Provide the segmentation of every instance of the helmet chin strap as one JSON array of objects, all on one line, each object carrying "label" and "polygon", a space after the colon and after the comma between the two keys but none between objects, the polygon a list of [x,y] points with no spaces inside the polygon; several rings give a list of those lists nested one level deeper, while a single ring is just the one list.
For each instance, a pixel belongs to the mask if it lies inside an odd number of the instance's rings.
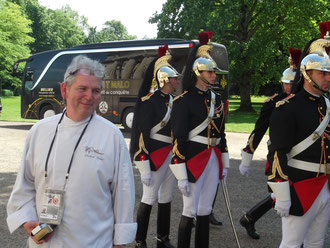
[{"label": "helmet chin strap", "polygon": [[303,73],[303,75],[312,86],[323,93],[328,93],[328,91],[326,91],[320,88],[314,81],[306,72],[306,70],[304,70]]},{"label": "helmet chin strap", "polygon": [[208,86],[212,86],[212,84],[203,77],[199,71],[197,71],[199,72],[195,74],[198,76],[199,76],[202,81]]}]

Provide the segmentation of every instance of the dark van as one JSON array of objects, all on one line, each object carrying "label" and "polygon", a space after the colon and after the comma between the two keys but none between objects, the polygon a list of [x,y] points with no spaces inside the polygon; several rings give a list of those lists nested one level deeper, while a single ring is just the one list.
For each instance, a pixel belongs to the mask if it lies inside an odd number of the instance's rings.
[{"label": "dark van", "polygon": [[[22,80],[21,109],[21,114],[22,118],[33,119],[41,119],[61,112],[63,108],[62,98],[60,92],[60,84],[63,80],[64,73],[67,67],[76,55],[83,54],[104,64],[106,69],[103,84],[102,97],[98,108],[97,113],[102,116],[117,124],[121,124],[129,131],[131,127],[133,118],[133,112],[138,93],[139,88],[143,80],[146,69],[153,59],[158,56],[158,47],[168,44],[172,57],[171,63],[181,74],[185,68],[189,55],[192,51],[194,46],[198,45],[199,41],[190,41],[179,39],[156,39],[154,40],[145,40],[117,41],[83,45],[77,46],[67,49],[48,51],[35,54],[25,59],[18,60],[14,65],[14,70],[22,62],[26,62]],[[212,56],[221,70],[228,70],[228,59],[226,47],[220,44],[213,43]],[[224,100],[228,100],[228,74],[226,75],[219,75],[219,80],[218,89],[221,93]],[[177,94],[181,93],[179,89]]]}]

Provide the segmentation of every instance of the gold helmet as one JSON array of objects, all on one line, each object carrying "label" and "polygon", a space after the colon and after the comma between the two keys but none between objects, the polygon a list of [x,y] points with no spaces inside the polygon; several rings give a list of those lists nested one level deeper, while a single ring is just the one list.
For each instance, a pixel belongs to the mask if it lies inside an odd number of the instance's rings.
[{"label": "gold helmet", "polygon": [[305,79],[313,86],[317,89],[324,93],[328,92],[324,90],[319,87],[307,73],[306,71],[311,70],[317,70],[321,71],[330,72],[330,60],[328,55],[324,56],[320,56],[319,54],[309,54],[301,61],[300,70]]},{"label": "gold helmet", "polygon": [[321,56],[317,54],[310,54],[303,58],[303,59],[301,62],[300,69],[303,73],[307,71],[308,70],[316,70],[330,72],[330,61],[329,56]]},{"label": "gold helmet", "polygon": [[330,21],[326,21],[328,22],[322,22],[319,24],[320,34],[320,38],[312,42],[308,51],[309,54],[317,54],[321,56],[323,56],[329,54],[330,50]]},{"label": "gold helmet", "polygon": [[169,78],[174,77],[181,77],[181,73],[180,75],[169,63],[171,59],[171,56],[168,50],[168,46],[167,44],[158,48],[158,55],[159,57],[155,63],[154,72],[154,77],[153,81],[157,81],[159,89],[163,87],[165,83],[169,83]]},{"label": "gold helmet", "polygon": [[284,83],[292,83],[295,77],[297,68],[302,51],[299,49],[293,48],[289,48],[289,51],[290,55],[288,60],[290,67],[285,70],[284,71],[282,75],[281,81]]},{"label": "gold helmet", "polygon": [[195,60],[193,64],[193,68],[192,68],[195,74],[200,77],[200,72],[203,71],[213,71],[217,73],[226,74],[229,72],[225,70],[221,70],[213,59],[210,54],[212,49],[211,39],[213,33],[211,32],[201,32],[198,37],[201,45],[198,49],[196,53],[196,55],[197,59]]}]

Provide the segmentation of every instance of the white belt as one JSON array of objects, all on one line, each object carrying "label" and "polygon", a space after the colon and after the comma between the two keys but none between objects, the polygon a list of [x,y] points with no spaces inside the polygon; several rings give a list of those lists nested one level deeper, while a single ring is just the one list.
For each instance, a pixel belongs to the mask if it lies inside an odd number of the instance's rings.
[{"label": "white belt", "polygon": [[[321,165],[317,163],[308,162],[294,159],[291,159],[287,161],[289,166],[294,168],[303,170],[313,172],[319,172],[319,167],[320,169],[320,173],[324,173],[325,171],[324,165],[322,163]],[[330,164],[327,164],[327,168],[328,166],[329,168]]]},{"label": "white belt", "polygon": [[208,145],[213,146],[211,147],[218,145],[220,143],[221,139],[222,138],[210,138],[198,135],[195,136],[188,140],[191,141],[192,141]]},{"label": "white belt", "polygon": [[151,135],[150,134],[150,138],[152,138],[152,139],[160,141],[171,144],[171,137],[163,135],[156,133]]},{"label": "white belt", "polygon": [[302,152],[314,143],[322,134],[326,128],[328,126],[330,117],[329,118],[330,104],[328,99],[324,97],[327,107],[327,113],[323,120],[314,132],[302,141],[294,146],[291,150],[287,155],[287,158],[290,159]]},{"label": "white belt", "polygon": [[195,136],[202,132],[204,130],[205,130],[212,120],[214,114],[215,106],[215,92],[214,94],[211,90],[211,96],[210,109],[207,118],[199,125],[189,132],[188,140],[190,140]]}]

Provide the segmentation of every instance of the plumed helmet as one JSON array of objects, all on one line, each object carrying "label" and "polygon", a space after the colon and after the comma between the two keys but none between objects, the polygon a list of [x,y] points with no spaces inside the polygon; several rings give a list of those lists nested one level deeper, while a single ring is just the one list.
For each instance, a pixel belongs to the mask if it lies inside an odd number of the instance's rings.
[{"label": "plumed helmet", "polygon": [[292,83],[295,77],[296,73],[297,72],[293,71],[291,67],[286,69],[285,69],[282,75],[281,81],[284,83]]},{"label": "plumed helmet", "polygon": [[159,87],[162,88],[164,85],[164,83],[168,83],[169,82],[169,78],[174,77],[174,78],[181,77],[181,73],[180,75],[172,66],[168,65],[169,66],[164,66],[160,68],[157,72],[157,79],[159,83]]},{"label": "plumed helmet", "polygon": [[308,70],[316,70],[330,72],[330,61],[329,56],[321,56],[317,54],[310,54],[303,58],[303,59],[301,62],[300,68],[301,72],[304,72]]},{"label": "plumed helmet", "polygon": [[327,22],[321,22],[319,25],[320,34],[320,38],[312,42],[309,48],[308,53],[311,54],[316,53],[314,54],[319,54],[320,56],[324,56],[330,53],[330,21],[325,21]]},{"label": "plumed helmet", "polygon": [[297,68],[302,51],[300,49],[292,48],[290,46],[289,51],[290,55],[288,60],[290,67],[284,70],[281,80],[284,83],[292,83],[294,79],[296,74]]},{"label": "plumed helmet", "polygon": [[212,49],[211,40],[213,33],[211,32],[200,32],[198,36],[201,46],[197,49],[196,55],[197,59],[194,61],[192,69],[198,77],[199,75],[200,77],[200,72],[203,71],[212,71],[224,74],[226,74],[229,72],[219,69],[216,63],[213,59],[210,54]]},{"label": "plumed helmet", "polygon": [[158,55],[159,57],[155,63],[154,74],[154,81],[157,78],[158,87],[161,88],[165,85],[164,84],[169,82],[169,78],[174,77],[181,77],[181,73],[180,75],[169,63],[170,59],[171,61],[171,56],[168,50],[168,45],[165,45],[158,48]]},{"label": "plumed helmet", "polygon": [[222,72],[222,70],[218,68],[217,64],[215,62],[212,58],[208,58],[200,57],[196,59],[193,65],[193,70],[196,74],[198,77],[200,71],[207,71]]}]

